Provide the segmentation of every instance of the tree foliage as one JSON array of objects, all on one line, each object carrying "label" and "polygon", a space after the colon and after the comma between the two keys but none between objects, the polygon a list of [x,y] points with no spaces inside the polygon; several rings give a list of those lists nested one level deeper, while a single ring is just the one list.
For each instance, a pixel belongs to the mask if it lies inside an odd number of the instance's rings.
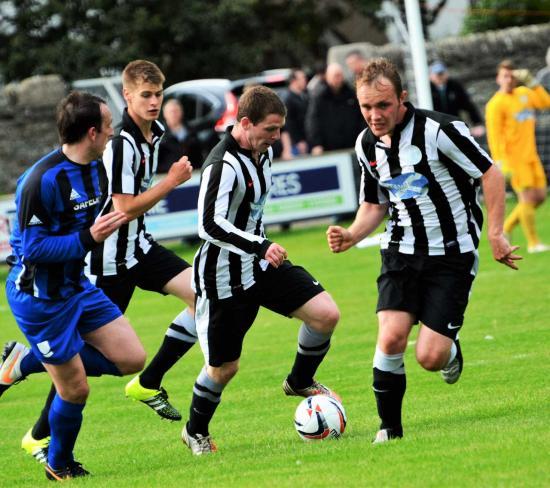
[{"label": "tree foliage", "polygon": [[550,20],[550,0],[472,0],[470,12],[465,19],[463,30],[465,34],[490,30],[502,29],[508,27],[549,22]]},{"label": "tree foliage", "polygon": [[67,80],[99,76],[110,71],[119,72],[130,59],[145,58],[156,62],[166,74],[169,82],[201,77],[228,76],[253,72],[261,69],[308,64],[319,54],[319,39],[326,28],[351,14],[351,7],[361,7],[366,11],[372,11],[374,2],[367,9],[361,0],[337,1],[295,0],[18,0],[0,2],[0,68],[6,81],[19,79],[35,74],[59,73]]}]

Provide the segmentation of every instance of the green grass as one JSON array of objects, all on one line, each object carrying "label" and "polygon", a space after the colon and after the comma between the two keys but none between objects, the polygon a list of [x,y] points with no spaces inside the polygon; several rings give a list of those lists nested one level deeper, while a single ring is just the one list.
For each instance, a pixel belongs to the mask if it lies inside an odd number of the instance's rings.
[{"label": "green grass", "polygon": [[[125,379],[105,377],[90,380],[92,390],[75,454],[95,476],[72,482],[79,485],[123,487],[240,486],[397,486],[402,487],[549,486],[549,390],[550,253],[525,256],[518,273],[492,261],[485,236],[481,246],[481,265],[461,335],[465,359],[464,375],[455,386],[444,385],[438,374],[425,372],[416,364],[411,346],[406,353],[408,388],[404,404],[405,439],[380,446],[370,445],[378,423],[371,387],[371,367],[377,328],[374,311],[379,257],[377,248],[353,249],[339,256],[328,253],[323,228],[317,227],[270,235],[289,250],[290,258],[310,270],[334,297],[343,313],[330,351],[317,376],[340,393],[348,415],[348,428],[342,440],[307,444],[299,439],[293,428],[293,412],[300,400],[283,395],[281,384],[294,358],[298,323],[263,310],[245,340],[240,372],[226,390],[211,429],[220,450],[218,454],[196,459],[180,441],[181,423],[161,422],[149,408],[123,398]],[[48,486],[41,468],[20,449],[20,440],[37,416],[50,386],[47,376],[41,373],[9,390],[0,400],[0,486]],[[150,355],[154,354],[169,322],[183,308],[177,299],[138,291],[127,313]],[[203,359],[198,345],[168,373],[164,384],[186,418],[192,386]],[[21,337],[2,294],[0,301],[0,341]],[[550,243],[550,204],[538,211],[539,232]],[[178,247],[177,251],[190,260],[194,249]],[[524,241],[519,228],[514,237],[524,250]],[[0,270],[0,280],[5,280],[5,270]]]}]

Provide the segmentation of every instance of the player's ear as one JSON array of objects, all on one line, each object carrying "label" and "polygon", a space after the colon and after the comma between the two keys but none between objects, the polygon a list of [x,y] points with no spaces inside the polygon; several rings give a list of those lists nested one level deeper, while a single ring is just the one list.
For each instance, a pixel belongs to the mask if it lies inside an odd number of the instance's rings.
[{"label": "player's ear", "polygon": [[90,140],[95,141],[98,131],[96,127],[93,126],[88,129],[87,134],[90,139]]},{"label": "player's ear", "polygon": [[400,102],[400,104],[404,104],[407,100],[408,96],[408,94],[407,90],[402,90],[401,94],[399,98]]},{"label": "player's ear", "polygon": [[248,117],[244,116],[245,117],[242,117],[239,123],[244,130],[248,130],[251,127],[252,123]]}]

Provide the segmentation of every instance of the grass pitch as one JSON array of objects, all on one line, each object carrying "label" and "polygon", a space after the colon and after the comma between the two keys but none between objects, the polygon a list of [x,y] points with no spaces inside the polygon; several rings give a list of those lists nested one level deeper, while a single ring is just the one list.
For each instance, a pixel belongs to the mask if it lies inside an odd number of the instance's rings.
[{"label": "grass pitch", "polygon": [[[370,444],[379,423],[371,387],[371,368],[376,335],[376,277],[380,268],[378,248],[353,249],[341,255],[331,255],[325,243],[324,226],[270,234],[271,238],[288,248],[290,259],[306,267],[334,297],[343,313],[328,355],[316,376],[340,393],[349,418],[346,433],[340,441],[302,442],[293,429],[293,413],[300,399],[285,397],[280,386],[291,366],[295,354],[298,323],[263,310],[245,340],[240,372],[227,388],[210,429],[220,449],[216,455],[194,458],[180,440],[181,423],[162,422],[147,406],[124,399],[125,378],[90,378],[91,392],[75,454],[94,475],[71,483],[78,485],[125,487],[178,487],[189,485],[212,487],[305,486],[397,486],[402,487],[549,486],[549,393],[550,253],[527,255],[520,229],[513,235],[525,255],[517,273],[493,261],[484,235],[480,249],[481,263],[461,336],[465,360],[464,374],[456,385],[445,385],[437,373],[428,373],[415,364],[413,346],[406,353],[408,389],[404,403],[404,439],[375,447]],[[43,373],[10,389],[0,399],[0,486],[49,486],[41,467],[20,449],[21,438],[36,419],[51,384]],[[127,313],[151,357],[155,353],[169,322],[183,308],[177,299],[138,291]],[[187,416],[192,387],[203,360],[198,344],[167,375],[164,383],[174,404]],[[23,338],[12,318],[2,292],[0,299],[0,341]],[[550,203],[537,212],[540,233],[545,242],[550,242]],[[189,261],[195,249],[179,247],[175,249]],[[6,270],[0,268],[0,279],[4,282]]]}]

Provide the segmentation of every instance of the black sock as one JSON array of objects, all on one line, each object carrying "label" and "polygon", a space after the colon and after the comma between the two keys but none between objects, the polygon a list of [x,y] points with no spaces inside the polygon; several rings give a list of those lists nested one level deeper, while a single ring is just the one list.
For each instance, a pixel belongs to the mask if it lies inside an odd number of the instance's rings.
[{"label": "black sock", "polygon": [[193,390],[193,395],[190,410],[189,420],[187,424],[187,430],[190,435],[200,434],[207,437],[209,433],[208,427],[217,407],[221,401],[221,395],[225,385],[217,384],[206,374],[206,366],[200,373],[196,380]]},{"label": "black sock", "polygon": [[296,353],[295,361],[288,379],[292,386],[299,389],[305,388],[312,385],[314,375],[318,367],[324,358],[326,353],[317,356],[305,355],[299,353]]},{"label": "black sock", "polygon": [[53,384],[52,385],[44,406],[38,419],[34,425],[32,429],[32,437],[37,440],[40,440],[50,436],[50,427],[48,418],[51,405],[56,394],[56,390]]},{"label": "black sock", "polygon": [[159,389],[164,375],[195,343],[180,340],[166,335],[161,346],[149,365],[144,370],[140,375],[140,383],[143,387],[151,389]]},{"label": "black sock", "polygon": [[391,372],[382,371],[375,367],[373,370],[373,389],[377,404],[378,413],[381,420],[381,429],[390,429],[395,436],[401,437],[403,433],[401,417],[402,403],[406,388],[406,378],[405,374],[395,374]]},{"label": "black sock", "polygon": [[313,378],[317,369],[329,350],[332,333],[321,333],[316,331],[305,323],[303,323],[300,328],[298,335],[298,349],[292,369],[288,379],[292,386],[298,389],[302,389],[311,386],[313,382]]}]

